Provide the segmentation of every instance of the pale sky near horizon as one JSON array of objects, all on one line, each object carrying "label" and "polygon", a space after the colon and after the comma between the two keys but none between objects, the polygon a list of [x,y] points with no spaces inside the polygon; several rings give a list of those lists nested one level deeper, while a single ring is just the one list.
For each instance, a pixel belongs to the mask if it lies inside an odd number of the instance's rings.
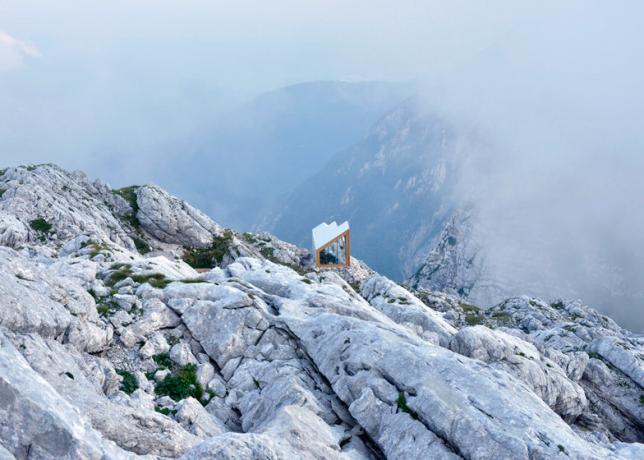
[{"label": "pale sky near horizon", "polygon": [[[505,269],[515,258],[517,248],[528,248],[545,238],[545,261],[527,260],[528,278],[557,267],[551,278],[582,286],[590,279],[618,276],[615,293],[636,292],[640,300],[630,305],[613,304],[616,315],[626,319],[644,303],[644,216],[642,212],[644,152],[644,1],[470,1],[354,0],[269,1],[143,0],[88,1],[0,0],[0,165],[51,162],[87,171],[90,175],[140,183],[158,179],[187,180],[180,177],[154,178],[151,171],[167,151],[188,150],[192,132],[213,122],[213,115],[247,96],[290,84],[314,80],[381,81],[421,81],[426,84],[426,106],[460,128],[475,126],[493,146],[491,156],[482,158],[490,174],[472,168],[462,191],[477,197],[482,214],[492,227],[490,247],[496,247],[497,265]],[[578,269],[579,261],[594,255],[597,274]],[[603,273],[603,264],[618,268],[618,273]],[[474,158],[486,148],[474,148]]]},{"label": "pale sky near horizon", "polygon": [[25,0],[18,2],[0,1],[0,33],[12,40],[0,40],[0,71],[31,66],[36,56],[26,52],[25,45],[38,53],[37,58],[51,66],[65,65],[83,72],[90,67],[109,73],[124,70],[171,72],[179,77],[212,80],[219,86],[248,91],[261,91],[296,82],[325,79],[339,80],[405,80],[448,71],[519,28],[529,27],[553,12],[552,8],[531,6],[524,2],[409,1],[358,0],[267,1],[247,0],[232,2],[194,0],[182,1],[125,0],[76,2],[67,0],[52,2]]}]

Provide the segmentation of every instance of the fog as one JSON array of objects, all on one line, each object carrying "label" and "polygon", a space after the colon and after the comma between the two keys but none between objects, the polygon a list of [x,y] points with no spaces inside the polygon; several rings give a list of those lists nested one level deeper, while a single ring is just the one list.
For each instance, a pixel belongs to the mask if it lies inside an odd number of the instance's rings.
[{"label": "fog", "polygon": [[[264,2],[259,0],[234,2],[147,0],[101,2],[0,1],[0,164],[55,162],[108,180],[115,186],[154,181],[189,198],[209,199],[207,190],[199,190],[185,168],[179,176],[168,165],[195,151],[230,110],[267,91],[287,85],[316,80],[351,81],[420,81],[427,107],[483,141],[466,154],[460,188],[463,201],[475,201],[480,223],[477,237],[488,248],[490,272],[504,277],[515,290],[583,298],[633,329],[644,330],[644,212],[644,129],[644,60],[644,5],[640,2],[513,2],[334,0]],[[232,153],[209,153],[209,165]],[[209,208],[232,214],[219,203]],[[251,190],[255,185],[250,179],[241,186]]]},{"label": "fog", "polygon": [[644,88],[644,65],[641,59],[643,37],[641,4],[628,9],[558,8],[557,13],[535,18],[533,23],[522,24],[458,71],[427,86],[426,104],[462,126],[467,126],[486,141],[469,153],[461,186],[462,199],[474,202],[478,211],[478,240],[486,250],[489,277],[506,280],[504,288],[516,293],[532,293],[540,295],[580,297],[634,330],[644,330],[644,159]]}]

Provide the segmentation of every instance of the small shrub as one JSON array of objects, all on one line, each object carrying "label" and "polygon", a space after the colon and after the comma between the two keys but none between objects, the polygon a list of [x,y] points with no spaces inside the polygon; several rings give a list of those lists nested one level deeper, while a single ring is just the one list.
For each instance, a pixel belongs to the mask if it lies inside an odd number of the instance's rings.
[{"label": "small shrub", "polygon": [[129,204],[132,209],[135,215],[139,208],[137,201],[137,192],[140,186],[135,185],[133,186],[124,187],[119,189],[113,190],[113,193],[118,195],[125,199]]},{"label": "small shrub", "polygon": [[92,258],[103,252],[105,252],[109,251],[110,247],[105,243],[90,243],[89,245],[91,252],[89,253],[89,257]]},{"label": "small shrub", "polygon": [[119,307],[114,301],[110,301],[108,302],[100,303],[97,307],[97,311],[100,316],[105,318],[109,316],[117,311]]},{"label": "small shrub", "polygon": [[525,353],[524,353],[520,351],[518,352],[517,352],[514,354],[522,357],[526,357]]},{"label": "small shrub", "polygon": [[270,247],[265,247],[260,250],[260,252],[262,255],[264,257],[270,260],[274,257],[274,248]]},{"label": "small shrub", "polygon": [[122,269],[112,272],[107,279],[105,283],[107,286],[112,287],[117,283],[130,277],[132,274],[131,270],[128,268],[126,269]]},{"label": "small shrub", "polygon": [[251,244],[258,244],[258,240],[255,238],[253,234],[248,232],[244,232],[242,235],[242,238],[247,242]]},{"label": "small shrub", "polygon": [[220,264],[228,251],[233,241],[233,232],[227,229],[222,236],[214,238],[212,245],[208,248],[200,248],[184,247],[183,260],[194,268],[212,268],[213,265]]},{"label": "small shrub", "polygon": [[306,284],[312,284],[312,281],[306,278],[302,278],[301,281]]},{"label": "small shrub", "polygon": [[465,313],[474,313],[478,314],[480,312],[480,308],[476,306],[469,304],[461,302],[459,305]]},{"label": "small shrub", "polygon": [[565,307],[564,303],[560,300],[558,301],[550,304],[550,305],[552,308],[560,310],[565,308]]},{"label": "small shrub", "polygon": [[386,301],[391,304],[394,303],[395,303],[395,299],[391,298],[390,298]]},{"label": "small shrub", "polygon": [[158,406],[155,406],[155,411],[164,415],[169,416],[174,413],[176,412],[167,407],[164,407],[162,408]]},{"label": "small shrub", "polygon": [[162,289],[166,287],[171,281],[166,278],[163,274],[157,273],[153,273],[148,275],[135,275],[131,277],[133,281],[141,284],[148,283],[153,287]]},{"label": "small shrub", "polygon": [[0,197],[1,199],[3,195],[6,191],[6,189],[2,188],[0,188]]},{"label": "small shrub", "polygon": [[39,218],[32,220],[30,223],[31,228],[43,234],[46,234],[50,232],[52,228],[52,225],[47,222],[44,218]]},{"label": "small shrub", "polygon": [[639,401],[640,405],[644,405],[644,395],[640,395]]},{"label": "small shrub", "polygon": [[138,384],[134,375],[127,370],[117,369],[116,371],[122,378],[120,389],[129,395],[133,393],[134,391],[138,389]]},{"label": "small shrub", "polygon": [[141,238],[137,236],[133,236],[131,237],[136,248],[138,252],[142,255],[149,253],[151,249],[147,242],[146,242]]},{"label": "small shrub", "polygon": [[167,342],[171,347],[179,343],[180,341],[181,340],[177,337],[172,335],[167,338]]},{"label": "small shrub", "polygon": [[171,369],[175,366],[173,362],[170,358],[168,353],[160,353],[153,356],[153,359],[159,367],[159,369]]},{"label": "small shrub", "polygon": [[[134,185],[115,190],[113,190],[113,193],[120,196],[127,201],[130,206],[132,210],[129,214],[124,217],[124,220],[138,233],[140,233],[140,222],[137,217],[137,214],[139,209],[137,201],[137,190],[141,187]],[[135,243],[136,246],[136,240]]]},{"label": "small shrub", "polygon": [[560,452],[564,453],[565,455],[569,455],[568,454],[564,446],[560,444],[557,445],[559,446],[557,446]]},{"label": "small shrub", "polygon": [[155,388],[156,394],[160,396],[168,396],[174,400],[179,401],[188,397],[193,397],[200,402],[203,395],[203,389],[197,380],[196,373],[196,365],[192,364],[187,364],[171,374],[167,375],[162,381],[158,382]]},{"label": "small shrub", "polygon": [[600,359],[601,359],[601,355],[596,352],[587,352],[589,358]]},{"label": "small shrub", "polygon": [[465,323],[469,326],[471,326],[483,324],[484,320],[483,316],[482,316],[478,314],[474,314],[468,313],[465,318]]},{"label": "small shrub", "polygon": [[410,415],[413,419],[417,420],[418,418],[418,414],[414,411],[407,405],[406,398],[403,392],[400,392],[397,401],[397,405],[399,409],[400,410]]}]

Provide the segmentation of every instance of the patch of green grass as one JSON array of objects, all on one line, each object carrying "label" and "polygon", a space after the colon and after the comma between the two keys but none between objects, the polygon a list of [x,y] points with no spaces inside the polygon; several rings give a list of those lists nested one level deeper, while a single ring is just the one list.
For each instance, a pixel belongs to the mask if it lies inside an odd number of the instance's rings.
[{"label": "patch of green grass", "polygon": [[158,406],[155,406],[155,411],[164,415],[169,416],[172,414],[176,413],[176,411],[169,409],[171,408],[165,407],[162,408]]},{"label": "patch of green grass", "polygon": [[467,313],[465,319],[465,323],[469,326],[471,326],[483,324],[484,320],[484,318],[482,315],[478,314]]},{"label": "patch of green grass", "polygon": [[598,359],[602,359],[600,354],[599,354],[596,352],[587,352],[587,353],[590,359],[591,358]]},{"label": "patch of green grass", "polygon": [[131,276],[132,280],[136,282],[141,284],[148,283],[153,287],[162,289],[172,282],[169,280],[162,274],[158,273],[153,273],[146,275],[135,275]]},{"label": "patch of green grass", "polygon": [[30,224],[31,228],[43,234],[46,234],[50,232],[52,228],[52,225],[47,222],[44,218],[38,218],[31,221],[30,220]]},{"label": "patch of green grass", "polygon": [[117,283],[128,278],[132,276],[131,266],[126,264],[120,265],[122,264],[115,264],[111,268],[117,267],[108,277],[105,282],[106,286],[113,287]]},{"label": "patch of green grass", "polygon": [[225,230],[224,234],[220,237],[214,238],[212,245],[208,248],[200,248],[184,247],[183,260],[194,268],[211,268],[215,265],[220,264],[228,251],[233,241],[233,233],[229,230]]},{"label": "patch of green grass", "polygon": [[116,312],[119,308],[118,304],[112,300],[107,302],[103,302],[97,305],[97,311],[100,316],[105,318],[111,315]]},{"label": "patch of green grass", "polygon": [[398,409],[410,415],[413,419],[417,420],[418,418],[418,414],[407,405],[405,394],[401,391],[398,398],[396,402],[397,402]]},{"label": "patch of green grass", "polygon": [[259,243],[258,242],[258,241],[253,234],[248,232],[244,232],[242,235],[242,238],[247,242],[254,245]]},{"label": "patch of green grass", "polygon": [[106,243],[97,243],[93,242],[88,245],[90,248],[91,252],[90,252],[88,257],[93,258],[99,254],[105,252],[109,252],[110,248]]},{"label": "patch of green grass", "polygon": [[490,316],[500,323],[505,324],[510,324],[512,321],[512,317],[507,313],[503,311],[496,311]]},{"label": "patch of green grass", "polygon": [[153,359],[159,367],[159,369],[173,369],[174,367],[174,363],[170,358],[168,353],[160,353],[153,356]]},{"label": "patch of green grass", "polygon": [[161,381],[156,384],[155,391],[158,396],[168,396],[174,400],[179,401],[188,397],[193,397],[200,402],[203,395],[203,389],[197,380],[196,373],[196,365],[192,364],[187,364],[167,376]]},{"label": "patch of green grass", "polygon": [[555,302],[550,304],[550,305],[552,308],[560,310],[565,308],[565,304],[560,300]]},{"label": "patch of green grass", "polygon": [[473,313],[477,314],[480,312],[480,308],[474,305],[468,304],[467,303],[459,302],[459,305],[465,313]]},{"label": "patch of green grass", "polygon": [[141,238],[137,236],[133,236],[131,237],[136,248],[138,252],[142,255],[149,253],[151,251],[151,247]]},{"label": "patch of green grass", "polygon": [[207,282],[200,278],[189,278],[187,279],[178,280],[182,283],[187,284],[195,284]]},{"label": "patch of green grass", "polygon": [[134,375],[127,370],[117,369],[116,371],[122,378],[120,389],[129,395],[133,393],[134,391],[138,389],[138,384]]},{"label": "patch of green grass", "polygon": [[113,190],[113,193],[118,195],[125,199],[129,204],[132,209],[134,215],[137,213],[139,209],[137,201],[137,192],[140,186],[134,185],[132,186],[124,187],[119,189]]}]

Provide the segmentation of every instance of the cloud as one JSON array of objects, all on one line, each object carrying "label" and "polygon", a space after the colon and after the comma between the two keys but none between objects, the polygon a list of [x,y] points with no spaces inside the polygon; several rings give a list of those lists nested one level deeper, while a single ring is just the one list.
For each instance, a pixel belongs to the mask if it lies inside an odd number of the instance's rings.
[{"label": "cloud", "polygon": [[40,51],[33,45],[27,42],[18,39],[5,32],[0,31],[0,71],[6,71],[21,68],[26,58],[40,58],[41,56]]},{"label": "cloud", "polygon": [[641,211],[644,183],[640,178],[644,169],[644,132],[640,127],[644,114],[644,64],[638,58],[643,35],[638,19],[644,11],[641,6],[630,10],[608,7],[587,8],[584,3],[556,15],[541,14],[497,42],[477,58],[429,90],[428,105],[462,126],[473,126],[487,141],[469,151],[469,162],[465,167],[461,191],[466,199],[475,201],[479,212],[482,245],[488,248],[488,276],[501,279],[512,294],[577,297],[634,330],[644,331],[644,257],[644,215]]}]

